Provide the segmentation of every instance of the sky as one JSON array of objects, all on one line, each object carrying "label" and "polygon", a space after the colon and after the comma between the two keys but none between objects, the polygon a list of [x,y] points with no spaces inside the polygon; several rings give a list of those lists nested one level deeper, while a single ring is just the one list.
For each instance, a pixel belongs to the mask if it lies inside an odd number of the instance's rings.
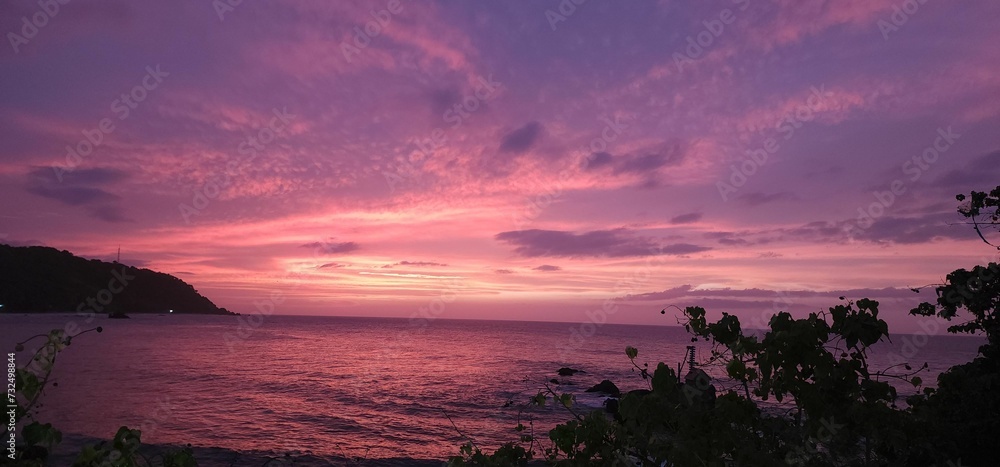
[{"label": "sky", "polygon": [[221,306],[240,312],[441,318],[518,319],[586,323],[676,324],[675,307],[702,305],[716,318],[724,310],[758,326],[779,309],[799,316],[863,296],[879,300],[891,330],[918,330],[907,310],[934,294],[908,289],[941,282],[951,270],[997,257],[961,220],[954,195],[1000,184],[1000,39],[998,2],[746,0],[619,2],[297,1],[9,1],[0,4],[0,206],[0,243],[50,246],[92,258],[113,260],[120,245],[122,262],[176,275]]}]

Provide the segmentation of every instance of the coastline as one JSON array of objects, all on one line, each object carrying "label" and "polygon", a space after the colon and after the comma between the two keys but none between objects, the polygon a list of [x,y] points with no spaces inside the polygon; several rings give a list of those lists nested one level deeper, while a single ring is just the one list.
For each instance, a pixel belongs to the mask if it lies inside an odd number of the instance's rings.
[{"label": "coastline", "polygon": [[[219,447],[197,446],[192,443],[191,448],[199,467],[264,466],[288,466],[292,465],[302,467],[356,466],[361,467],[440,467],[448,463],[444,460],[404,458],[353,458],[341,456],[329,456],[306,452],[281,452],[273,450],[255,450],[245,451]],[[64,434],[63,440],[52,453],[46,463],[50,465],[71,465],[84,446],[93,445],[106,440],[75,434]],[[155,458],[163,453],[183,448],[183,445],[169,444],[143,444],[138,451],[156,465]]]}]

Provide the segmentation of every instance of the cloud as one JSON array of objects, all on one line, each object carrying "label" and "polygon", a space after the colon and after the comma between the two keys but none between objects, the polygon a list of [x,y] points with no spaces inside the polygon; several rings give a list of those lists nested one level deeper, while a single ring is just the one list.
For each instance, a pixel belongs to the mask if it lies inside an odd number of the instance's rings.
[{"label": "cloud", "polygon": [[790,192],[780,192],[767,194],[762,192],[754,192],[750,193],[747,193],[739,197],[738,201],[749,206],[754,207],[774,202],[781,201],[796,200],[797,196]]},{"label": "cloud", "polygon": [[815,221],[791,227],[752,230],[705,232],[703,237],[715,240],[720,244],[732,246],[742,246],[776,244],[786,242],[795,242],[829,244],[843,244],[851,242],[868,242],[878,244],[911,244],[928,243],[943,239],[967,240],[976,238],[974,232],[964,224],[958,224],[960,217],[951,208],[909,216],[897,216],[887,215],[874,219],[861,219],[855,218],[836,221]]},{"label": "cloud", "polygon": [[665,165],[669,160],[666,154],[660,153],[639,155],[626,159],[615,168],[614,174],[631,173],[646,173],[651,172]]},{"label": "cloud", "polygon": [[531,148],[537,140],[541,133],[542,127],[540,123],[532,121],[521,127],[512,131],[503,137],[499,148],[500,152],[519,154],[524,152]]},{"label": "cloud", "polygon": [[37,246],[49,246],[46,242],[36,239],[22,240],[8,239],[9,234],[0,234],[0,244],[5,244],[14,247]]},{"label": "cloud", "polygon": [[497,240],[513,245],[517,254],[526,257],[631,257],[668,254],[673,255],[688,254],[708,250],[709,248],[686,244],[661,245],[649,238],[633,236],[627,229],[621,229],[591,231],[578,234],[571,232],[533,229],[503,232],[494,236]]},{"label": "cloud", "polygon": [[317,250],[317,252],[325,254],[347,253],[358,250],[361,247],[355,242],[311,242],[299,246],[302,248],[309,248]]},{"label": "cloud", "polygon": [[64,183],[77,186],[82,185],[103,185],[124,180],[129,177],[127,173],[118,169],[97,167],[92,168],[69,170],[65,170],[54,167],[33,167],[28,173],[29,178],[37,182],[44,183]]},{"label": "cloud", "polygon": [[326,263],[316,267],[318,268],[316,269],[338,268],[342,268],[347,266],[344,264],[332,262],[333,263]]},{"label": "cloud", "polygon": [[858,27],[872,24],[881,16],[891,12],[890,8],[897,2],[893,0],[877,0],[849,1],[833,3],[827,2],[809,2],[804,4],[793,0],[775,0],[776,8],[774,13],[749,33],[748,43],[769,52],[773,49],[798,43],[832,28],[849,26]]},{"label": "cloud", "polygon": [[514,271],[507,269],[496,269],[494,272],[501,275],[512,274],[514,273]]},{"label": "cloud", "polygon": [[914,303],[922,296],[910,289],[890,287],[882,288],[861,288],[824,291],[800,290],[776,290],[756,288],[742,289],[723,288],[719,289],[695,289],[692,285],[686,284],[660,291],[619,297],[624,300],[652,301],[669,300],[687,298],[707,298],[770,299],[827,297],[834,298],[844,297],[848,299],[868,298],[899,299],[915,299]]},{"label": "cloud", "polygon": [[584,170],[594,170],[610,164],[613,162],[613,156],[606,152],[598,152],[590,154],[592,156],[584,160],[581,164]]},{"label": "cloud", "polygon": [[550,265],[544,264],[546,265],[541,265],[537,267],[533,268],[533,270],[549,272],[552,271],[558,271],[562,269],[562,268],[558,266]]},{"label": "cloud", "polygon": [[899,217],[887,216],[878,219],[854,238],[878,243],[889,242],[900,244],[910,244],[925,243],[944,238],[963,240],[975,238],[975,234],[971,228],[964,224],[954,225],[948,224],[958,222],[958,215],[949,212],[916,217]]},{"label": "cloud", "polygon": [[696,222],[703,217],[703,213],[687,213],[689,214],[684,214],[673,217],[669,222],[672,224],[684,224]]},{"label": "cloud", "polygon": [[718,239],[718,243],[725,245],[732,246],[743,246],[751,243],[745,239],[739,238],[734,238],[727,237]]},{"label": "cloud", "polygon": [[70,171],[61,170],[51,167],[34,167],[27,173],[28,181],[25,190],[32,194],[57,201],[65,205],[79,207],[86,207],[91,216],[106,222],[115,223],[129,221],[120,203],[122,198],[100,187],[127,179],[128,174],[117,169],[101,168],[78,169]]},{"label": "cloud", "polygon": [[95,217],[104,221],[113,223],[130,221],[131,219],[125,216],[123,209],[117,205],[102,205],[98,206],[95,206],[90,209],[91,214]]},{"label": "cloud", "polygon": [[362,271],[358,273],[361,275],[383,276],[392,277],[415,278],[424,279],[463,279],[463,276],[444,276],[423,274],[411,273],[390,273],[378,272]]},{"label": "cloud", "polygon": [[934,185],[948,191],[947,195],[951,196],[961,193],[966,193],[971,190],[988,191],[1000,183],[1000,151],[995,151],[975,158],[963,167],[948,172],[933,181]]},{"label": "cloud", "polygon": [[680,164],[683,160],[685,154],[679,142],[663,143],[654,147],[641,150],[625,156],[621,157],[614,169],[614,174],[626,174],[630,173],[641,174],[646,174],[654,172],[662,167],[667,166]]},{"label": "cloud", "polygon": [[119,200],[119,197],[99,188],[72,186],[46,185],[33,185],[26,188],[28,192],[36,195],[56,200],[64,204],[75,206],[106,202],[113,202]]},{"label": "cloud", "polygon": [[[741,246],[771,243],[781,236],[785,232],[780,229],[764,229],[756,231],[745,230],[740,232],[726,231],[708,232],[704,233],[704,237],[716,240],[719,244],[731,246]],[[803,235],[809,235],[804,233]]]},{"label": "cloud", "polygon": [[431,267],[443,267],[448,266],[447,264],[435,262],[427,261],[404,261],[399,262],[382,266],[382,268],[392,268],[396,266],[402,266]]},{"label": "cloud", "polygon": [[440,118],[447,110],[451,108],[462,99],[462,95],[457,87],[452,86],[447,88],[439,89],[430,92],[428,97],[431,103],[432,109],[435,119]]},{"label": "cloud", "polygon": [[684,243],[673,244],[665,245],[659,248],[659,254],[672,255],[684,255],[702,252],[711,250],[711,248],[702,246]]}]

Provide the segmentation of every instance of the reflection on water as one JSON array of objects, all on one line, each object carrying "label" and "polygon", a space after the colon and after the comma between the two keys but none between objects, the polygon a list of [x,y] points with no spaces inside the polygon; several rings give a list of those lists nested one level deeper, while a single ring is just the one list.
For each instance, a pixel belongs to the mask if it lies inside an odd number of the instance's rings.
[{"label": "reflection on water", "polygon": [[[604,325],[571,352],[560,351],[572,342],[570,328],[579,324],[436,320],[424,328],[396,319],[271,316],[245,339],[239,338],[236,317],[137,315],[131,320],[99,320],[105,332],[83,336],[59,356],[54,375],[60,386],[48,389],[40,418],[69,433],[109,438],[121,424],[142,429],[144,442],[192,444],[244,450],[309,451],[325,455],[440,458],[454,453],[463,440],[444,414],[482,446],[495,446],[514,439],[516,408],[502,408],[507,400],[524,401],[564,365],[582,369],[588,373],[558,378],[565,383],[561,389],[576,393],[580,404],[600,408],[603,397],[582,391],[603,379],[613,380],[624,390],[646,387],[623,354],[626,344],[639,348],[639,362],[664,361],[675,367],[691,340],[680,327]],[[934,336],[911,358],[915,364],[929,363],[928,382],[949,366],[972,359],[980,340],[948,336]],[[10,352],[15,341],[80,319],[69,315],[2,315],[0,343]],[[550,408],[533,410],[536,435],[568,417],[565,411]],[[889,352],[902,353],[906,340],[896,335],[893,344],[882,345],[872,367],[886,366]],[[699,355],[708,355],[703,343],[699,343]]]}]

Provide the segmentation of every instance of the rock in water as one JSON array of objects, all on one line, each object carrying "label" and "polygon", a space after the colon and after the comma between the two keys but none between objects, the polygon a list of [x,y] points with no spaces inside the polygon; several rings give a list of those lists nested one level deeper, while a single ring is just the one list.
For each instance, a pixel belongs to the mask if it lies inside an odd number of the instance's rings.
[{"label": "rock in water", "polygon": [[614,397],[620,397],[621,393],[618,387],[612,382],[608,380],[602,380],[600,383],[586,390],[585,392],[598,392],[610,395]]},{"label": "rock in water", "polygon": [[570,368],[566,367],[563,367],[558,370],[558,375],[561,376],[572,376],[577,373],[585,373],[584,371]]},{"label": "rock in water", "polygon": [[609,398],[604,401],[603,404],[607,412],[613,414],[617,415],[619,410],[619,402],[617,399]]}]

